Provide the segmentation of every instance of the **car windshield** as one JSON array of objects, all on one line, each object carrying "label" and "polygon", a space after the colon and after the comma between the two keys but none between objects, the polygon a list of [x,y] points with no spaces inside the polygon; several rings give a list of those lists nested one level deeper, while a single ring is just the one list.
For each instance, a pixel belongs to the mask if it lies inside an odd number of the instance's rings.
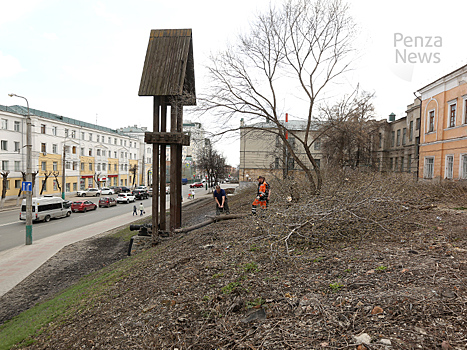
[{"label": "car windshield", "polygon": [[118,194],[119,197],[124,197],[127,195],[125,194]]}]

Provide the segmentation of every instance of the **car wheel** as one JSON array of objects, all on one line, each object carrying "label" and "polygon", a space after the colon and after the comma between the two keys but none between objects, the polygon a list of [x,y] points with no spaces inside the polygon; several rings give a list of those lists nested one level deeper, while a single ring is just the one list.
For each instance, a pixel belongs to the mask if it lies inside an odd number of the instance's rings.
[{"label": "car wheel", "polygon": [[68,211],[67,210],[66,217],[68,217],[72,214],[70,213],[72,212]]},{"label": "car wheel", "polygon": [[94,208],[94,210],[97,210],[97,204]]},{"label": "car wheel", "polygon": [[87,212],[87,209],[86,206],[83,210],[83,212]]},{"label": "car wheel", "polygon": [[129,204],[129,202],[131,201],[127,200],[127,204]]},{"label": "car wheel", "polygon": [[49,222],[51,218],[49,215],[46,215],[44,219],[45,222]]}]

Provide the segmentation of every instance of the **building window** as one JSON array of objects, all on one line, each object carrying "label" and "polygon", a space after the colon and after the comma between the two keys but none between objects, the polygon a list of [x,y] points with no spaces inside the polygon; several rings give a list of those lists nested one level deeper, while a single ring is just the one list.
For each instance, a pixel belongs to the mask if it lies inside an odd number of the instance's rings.
[{"label": "building window", "polygon": [[14,171],[16,172],[20,172],[21,170],[20,166],[21,162],[19,161],[15,161],[14,164]]},{"label": "building window", "polygon": [[73,162],[73,170],[78,170],[78,163],[77,162]]},{"label": "building window", "polygon": [[78,147],[74,146],[72,148],[72,153],[75,154],[77,153],[77,148]]},{"label": "building window", "polygon": [[97,163],[96,167],[96,171],[101,171],[101,163]]},{"label": "building window", "polygon": [[92,141],[92,133],[89,133],[89,141]]},{"label": "building window", "polygon": [[461,156],[462,166],[462,171],[461,178],[463,179],[467,179],[467,155],[463,155]]},{"label": "building window", "polygon": [[53,164],[53,171],[58,171],[58,162],[54,161]]},{"label": "building window", "polygon": [[7,171],[9,170],[9,162],[5,160],[2,160],[2,169],[0,170]]},{"label": "building window", "polygon": [[46,143],[41,143],[41,152],[46,153]]},{"label": "building window", "polygon": [[114,151],[114,158],[117,158],[117,151]]},{"label": "building window", "polygon": [[81,148],[80,151],[80,155],[83,156],[84,156],[84,148]]},{"label": "building window", "polygon": [[93,167],[92,168],[92,163],[89,163],[89,171],[92,171]]},{"label": "building window", "polygon": [[432,132],[434,131],[434,127],[435,111],[433,110],[431,111],[429,111],[429,121],[428,126],[429,124],[428,132]]},{"label": "building window", "polygon": [[411,172],[411,163],[412,159],[411,158],[411,154],[409,154],[407,158],[407,171],[410,172]]},{"label": "building window", "polygon": [[57,154],[58,152],[58,146],[57,144],[53,144],[52,147],[52,153]]},{"label": "building window", "polygon": [[84,140],[85,138],[85,132],[81,132],[81,139]]},{"label": "building window", "polygon": [[409,141],[412,141],[413,139],[413,121],[414,120],[410,121],[409,134]]},{"label": "building window", "polygon": [[67,161],[65,163],[65,168],[68,170],[72,169],[71,168],[71,162]]},{"label": "building window", "polygon": [[108,143],[111,144],[111,137],[108,137]]},{"label": "building window", "polygon": [[117,142],[117,138],[114,138],[114,143],[116,146]]},{"label": "building window", "polygon": [[88,155],[91,156],[92,156],[92,148],[89,148],[89,150]]},{"label": "building window", "polygon": [[456,103],[449,105],[449,127],[455,127],[456,121],[456,109],[457,105]]},{"label": "building window", "polygon": [[397,133],[396,146],[400,146],[400,142],[401,130],[399,129],[398,128]]},{"label": "building window", "polygon": [[100,142],[100,135],[96,135],[96,141],[99,142]]},{"label": "building window", "polygon": [[416,130],[419,130],[420,128],[420,118],[417,118],[416,121]]},{"label": "building window", "polygon": [[70,183],[66,183],[66,192],[70,192]]},{"label": "building window", "polygon": [[20,142],[15,141],[14,144],[14,151],[19,153],[20,151]]},{"label": "building window", "polygon": [[77,183],[75,183],[77,182],[73,183],[73,191],[77,191]]},{"label": "building window", "polygon": [[405,145],[406,144],[407,132],[407,128],[403,128],[402,137],[402,145]]},{"label": "building window", "polygon": [[72,130],[71,134],[71,138],[75,139],[76,137],[76,131],[74,130]]},{"label": "building window", "polygon": [[65,137],[68,137],[69,135],[69,129],[65,128]]},{"label": "building window", "polygon": [[55,180],[53,180],[53,191],[57,191],[58,190],[57,181]]},{"label": "building window", "polygon": [[392,170],[397,171],[398,171],[398,157],[395,157],[394,160],[394,169]]},{"label": "building window", "polygon": [[82,162],[80,167],[82,172],[83,171],[84,171],[85,164],[86,163]]},{"label": "building window", "polygon": [[21,186],[22,180],[15,180],[15,189],[17,189],[21,188]]},{"label": "building window", "polygon": [[0,149],[3,151],[7,151],[8,149],[8,144],[7,140],[1,140],[0,145]]},{"label": "building window", "polygon": [[57,136],[57,126],[53,126],[52,129],[52,135]]},{"label": "building window", "polygon": [[15,121],[14,124],[14,131],[19,132],[20,132],[20,123],[19,121]]},{"label": "building window", "polygon": [[106,157],[104,156],[106,156],[106,151],[104,150],[102,150],[102,156]]},{"label": "building window", "polygon": [[453,166],[454,156],[452,155],[447,155],[446,157],[446,161],[445,178],[448,179],[452,179],[453,177]]},{"label": "building window", "polygon": [[115,162],[114,167],[114,171],[117,172],[117,165]]},{"label": "building window", "polygon": [[434,175],[434,157],[425,157],[424,172],[424,178],[428,179],[432,179]]},{"label": "building window", "polygon": [[64,150],[66,154],[69,154],[70,152],[70,147],[68,146],[64,146]]},{"label": "building window", "polygon": [[392,131],[391,134],[391,147],[394,147],[395,145],[395,131]]},{"label": "building window", "polygon": [[98,149],[96,151],[97,156],[100,156],[101,155],[101,151],[102,150]]},{"label": "building window", "polygon": [[8,120],[6,119],[1,119],[1,128],[7,130],[8,128]]},{"label": "building window", "polygon": [[90,189],[93,185],[93,178],[88,178],[88,186]]},{"label": "building window", "polygon": [[321,140],[315,140],[314,145],[314,150],[319,151],[321,148]]},{"label": "building window", "polygon": [[46,125],[45,124],[41,124],[41,134],[46,134]]},{"label": "building window", "polygon": [[102,171],[106,171],[106,163],[102,163]]},{"label": "building window", "polygon": [[42,161],[41,164],[41,169],[42,171],[46,171],[47,169],[46,161]]},{"label": "building window", "polygon": [[403,172],[404,170],[404,157],[401,157],[401,166],[400,171]]}]

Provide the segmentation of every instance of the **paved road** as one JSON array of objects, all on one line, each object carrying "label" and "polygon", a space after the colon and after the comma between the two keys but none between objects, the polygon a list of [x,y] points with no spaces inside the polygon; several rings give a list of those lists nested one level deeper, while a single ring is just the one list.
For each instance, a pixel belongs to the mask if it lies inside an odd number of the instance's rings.
[{"label": "paved road", "polygon": [[[132,215],[133,203],[128,204],[119,204],[115,207],[107,208],[98,208],[97,210],[84,213],[73,213],[70,217],[52,220],[48,223],[44,222],[33,223],[33,241],[59,234],[63,232],[100,222],[113,217],[125,214]],[[19,209],[0,212],[0,252],[25,244],[25,222],[19,220]],[[151,198],[137,201],[137,206],[142,202],[148,214],[151,209]],[[187,201],[188,191],[193,190],[186,186],[182,186],[182,190],[184,201]],[[195,189],[195,196],[208,193],[203,187]],[[87,199],[97,204],[99,197],[86,197],[78,199]],[[169,195],[167,195],[167,209],[170,209],[169,199]],[[68,200],[74,200],[78,197],[69,197]]]}]

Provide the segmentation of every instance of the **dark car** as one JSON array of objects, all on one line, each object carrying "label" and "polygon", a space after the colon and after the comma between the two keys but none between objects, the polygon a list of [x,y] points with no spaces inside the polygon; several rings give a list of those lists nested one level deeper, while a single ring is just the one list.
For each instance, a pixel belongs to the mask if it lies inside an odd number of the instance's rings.
[{"label": "dark car", "polygon": [[147,199],[149,196],[149,194],[147,190],[141,189],[136,189],[132,191],[133,196],[135,196],[135,199],[139,200],[142,199]]},{"label": "dark car", "polygon": [[132,192],[130,188],[126,187],[121,187],[121,189],[120,193],[130,193]]},{"label": "dark car", "polygon": [[115,198],[111,197],[101,197],[99,200],[99,208],[103,207],[107,207],[116,206],[117,204]]},{"label": "dark car", "polygon": [[74,201],[71,205],[71,210],[74,212],[85,212],[89,210],[95,210],[97,209],[97,205],[94,203],[88,200],[81,200],[77,201]]},{"label": "dark car", "polygon": [[121,192],[122,191],[121,187],[115,186],[110,186],[109,188],[113,190],[115,194],[117,194]]},{"label": "dark car", "polygon": [[194,182],[196,183],[190,184],[190,188],[200,188],[204,186],[203,183],[199,182]]}]

